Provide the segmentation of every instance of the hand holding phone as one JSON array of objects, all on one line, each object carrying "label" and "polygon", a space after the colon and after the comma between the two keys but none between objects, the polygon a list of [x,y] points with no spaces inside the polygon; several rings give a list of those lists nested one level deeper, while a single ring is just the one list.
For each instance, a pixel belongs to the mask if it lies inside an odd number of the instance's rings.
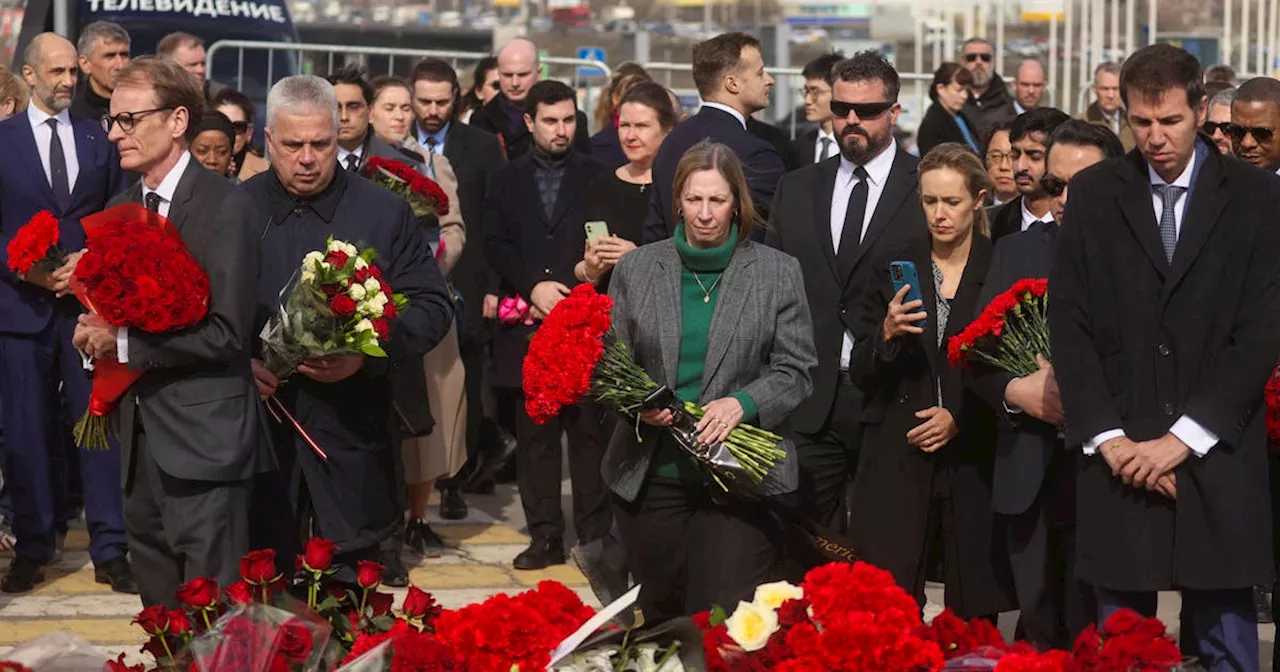
[{"label": "hand holding phone", "polygon": [[913,263],[909,261],[895,261],[890,264],[890,275],[896,292],[888,307],[888,311],[882,326],[882,334],[885,341],[907,334],[921,334],[927,326],[927,311],[924,310],[921,296],[919,278]]},{"label": "hand holding phone", "polygon": [[588,243],[593,244],[599,239],[611,235],[606,221],[596,220],[586,222],[584,227]]}]

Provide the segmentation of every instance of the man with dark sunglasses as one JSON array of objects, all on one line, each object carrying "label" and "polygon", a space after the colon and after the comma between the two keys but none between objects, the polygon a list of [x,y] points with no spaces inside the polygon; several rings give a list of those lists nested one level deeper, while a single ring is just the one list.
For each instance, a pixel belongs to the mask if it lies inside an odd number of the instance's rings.
[{"label": "man with dark sunglasses", "polygon": [[1267,77],[1257,77],[1244,82],[1236,91],[1231,108],[1231,122],[1221,129],[1230,138],[1237,157],[1260,168],[1273,172],[1280,172],[1280,81]]},{"label": "man with dark sunglasses", "polygon": [[783,432],[796,443],[802,481],[801,504],[803,513],[819,523],[846,526],[850,515],[841,504],[847,486],[852,482],[861,449],[860,419],[864,398],[847,373],[854,342],[852,329],[861,288],[888,269],[871,263],[914,238],[928,236],[917,188],[917,160],[896,145],[892,132],[899,115],[899,75],[882,55],[866,50],[835,65],[829,77],[834,132],[841,154],[785,175],[777,187],[765,243],[801,260],[820,365],[813,371],[814,393],[793,412]]},{"label": "man with dark sunglasses", "polygon": [[964,110],[967,118],[975,123],[978,137],[987,137],[995,126],[1002,122],[1011,120],[1018,115],[1014,107],[1014,99],[1002,78],[995,72],[994,51],[991,43],[981,38],[970,38],[964,42],[961,48],[960,59],[961,65],[972,74],[974,80],[970,90],[970,98]]}]

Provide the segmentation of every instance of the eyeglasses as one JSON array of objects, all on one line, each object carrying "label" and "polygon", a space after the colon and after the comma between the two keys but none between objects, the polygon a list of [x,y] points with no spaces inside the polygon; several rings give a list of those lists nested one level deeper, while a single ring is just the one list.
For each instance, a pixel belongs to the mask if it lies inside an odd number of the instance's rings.
[{"label": "eyeglasses", "polygon": [[801,89],[802,97],[812,97],[816,98],[822,95],[830,95],[831,91],[828,89],[810,86],[806,86]]},{"label": "eyeglasses", "polygon": [[488,85],[491,90],[496,91],[500,89],[500,80],[492,80]]},{"label": "eyeglasses", "polygon": [[249,127],[248,122],[244,121],[235,121],[231,123],[231,127],[235,134],[241,134],[246,132]]},{"label": "eyeglasses", "polygon": [[1230,122],[1216,122],[1206,121],[1202,126],[1202,132],[1207,135],[1212,136],[1219,130],[1225,135],[1229,135]]},{"label": "eyeglasses", "polygon": [[1232,123],[1221,125],[1222,130],[1231,137],[1233,141],[1237,143],[1242,142],[1247,135],[1252,135],[1256,143],[1267,143],[1275,134],[1275,129],[1264,127],[1246,127]]},{"label": "eyeglasses", "polygon": [[1041,186],[1047,195],[1055,198],[1061,195],[1065,191],[1068,186],[1069,182],[1050,174],[1046,174],[1041,180]]},{"label": "eyeglasses", "polygon": [[1014,158],[1012,153],[1007,153],[995,151],[991,152],[988,152],[986,156],[987,163],[990,165],[997,165],[1002,164],[1006,161],[1013,163]]},{"label": "eyeglasses", "polygon": [[104,115],[108,134],[117,123],[122,131],[127,134],[133,132],[138,121],[143,117],[158,112],[174,110],[172,106],[134,112],[123,112],[114,116],[110,115]]},{"label": "eyeglasses", "polygon": [[993,57],[992,53],[970,53],[964,55],[965,61],[971,63],[980,60],[984,62],[991,62]]},{"label": "eyeglasses", "polygon": [[868,120],[877,118],[894,106],[897,101],[892,101],[868,103],[853,103],[832,99],[830,106],[835,118],[847,118],[850,112],[854,112],[859,120]]}]

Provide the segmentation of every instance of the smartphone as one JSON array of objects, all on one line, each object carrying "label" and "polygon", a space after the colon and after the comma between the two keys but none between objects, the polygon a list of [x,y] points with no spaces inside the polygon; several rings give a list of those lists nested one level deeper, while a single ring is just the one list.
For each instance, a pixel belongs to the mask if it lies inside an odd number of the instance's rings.
[{"label": "smartphone", "polygon": [[610,231],[606,222],[599,220],[586,222],[584,226],[588,242],[594,243],[600,238],[605,237],[610,235]]},{"label": "smartphone", "polygon": [[[895,293],[901,290],[903,286],[911,286],[901,303],[905,304],[917,300],[922,301],[922,306],[917,312],[927,312],[927,307],[923,306],[923,300],[920,288],[920,280],[914,263],[910,261],[893,261],[890,265],[890,274]],[[926,327],[928,323],[927,318],[914,324],[920,327]]]}]

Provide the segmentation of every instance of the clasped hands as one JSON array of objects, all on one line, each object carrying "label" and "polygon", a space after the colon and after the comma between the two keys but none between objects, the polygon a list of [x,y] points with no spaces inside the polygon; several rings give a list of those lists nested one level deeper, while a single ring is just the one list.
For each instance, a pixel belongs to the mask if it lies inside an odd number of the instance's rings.
[{"label": "clasped hands", "polygon": [[[365,364],[365,354],[345,354],[309,359],[298,366],[297,371],[311,379],[321,383],[336,383],[355,375]],[[267,369],[261,360],[253,359],[251,363],[253,377],[261,398],[265,399],[275,394],[281,382],[271,371]]]},{"label": "clasped hands", "polygon": [[1137,443],[1126,437],[1120,437],[1106,441],[1098,449],[1115,476],[1119,477],[1125,484],[1159,493],[1171,499],[1176,499],[1176,481],[1173,470],[1187,459],[1191,452],[1188,446],[1170,432],[1159,439]]},{"label": "clasped hands", "polygon": [[70,284],[74,271],[79,260],[84,254],[83,250],[69,254],[63,265],[51,273],[47,273],[35,267],[22,279],[27,282],[43,288],[56,294],[58,299],[71,293]]},{"label": "clasped hands", "polygon": [[80,314],[73,336],[73,345],[88,356],[96,360],[117,359],[117,327],[108,324],[101,316],[92,313]]}]

